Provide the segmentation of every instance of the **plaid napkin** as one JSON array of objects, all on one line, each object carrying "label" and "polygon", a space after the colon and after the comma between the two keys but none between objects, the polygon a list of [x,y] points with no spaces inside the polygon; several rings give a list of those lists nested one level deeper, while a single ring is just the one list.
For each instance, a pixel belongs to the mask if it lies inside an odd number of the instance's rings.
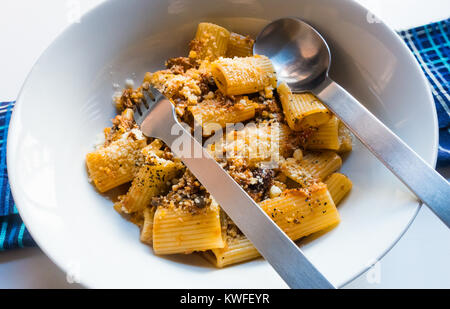
[{"label": "plaid napkin", "polygon": [[34,245],[34,242],[22,221],[19,215],[12,196],[8,180],[6,162],[6,149],[7,143],[8,127],[14,103],[15,102],[4,102],[0,104],[0,251],[8,249]]},{"label": "plaid napkin", "polygon": [[[428,78],[435,101],[438,115],[440,132],[440,140],[438,162],[439,167],[450,165],[450,96],[449,92],[450,82],[450,18],[443,21],[399,32],[400,35],[414,54]],[[6,162],[6,142],[9,124],[14,102],[0,103],[0,251],[7,249],[31,246],[35,244],[22,221],[15,206],[8,182]]]},{"label": "plaid napkin", "polygon": [[399,32],[400,35],[414,54],[421,66],[430,83],[436,106],[438,117],[440,133],[439,142],[439,150],[437,167],[450,166],[450,92],[449,94],[450,82],[450,18],[443,21]]}]

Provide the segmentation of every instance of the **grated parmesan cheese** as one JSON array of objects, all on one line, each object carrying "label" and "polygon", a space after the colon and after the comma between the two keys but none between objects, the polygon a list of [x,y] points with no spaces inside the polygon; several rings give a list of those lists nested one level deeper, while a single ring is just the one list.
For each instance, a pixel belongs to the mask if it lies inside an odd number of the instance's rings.
[{"label": "grated parmesan cheese", "polygon": [[270,197],[272,198],[280,196],[282,193],[282,191],[278,186],[272,185],[269,191]]},{"label": "grated parmesan cheese", "polygon": [[133,79],[126,79],[125,82],[125,87],[129,89],[133,89],[134,88],[134,84],[135,84]]}]

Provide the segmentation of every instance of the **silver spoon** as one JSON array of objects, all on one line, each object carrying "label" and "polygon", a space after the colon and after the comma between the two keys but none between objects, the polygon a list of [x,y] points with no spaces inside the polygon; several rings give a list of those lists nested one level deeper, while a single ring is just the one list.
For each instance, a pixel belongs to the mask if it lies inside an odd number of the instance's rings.
[{"label": "silver spoon", "polygon": [[344,123],[373,154],[389,169],[424,203],[450,228],[450,184],[422,159],[407,145],[351,95],[328,76],[331,59],[329,47],[321,35],[310,25],[297,18],[282,18],[271,23],[264,28],[257,37],[254,47],[254,53],[267,56],[272,60],[279,80],[287,83],[293,92],[300,92],[309,91],[316,95],[333,113],[341,119]]}]

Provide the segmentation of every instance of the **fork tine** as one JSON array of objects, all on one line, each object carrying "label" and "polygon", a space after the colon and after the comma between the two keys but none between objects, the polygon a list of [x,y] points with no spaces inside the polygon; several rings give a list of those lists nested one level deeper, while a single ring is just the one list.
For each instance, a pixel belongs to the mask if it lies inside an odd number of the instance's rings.
[{"label": "fork tine", "polygon": [[140,104],[136,104],[135,106],[135,110],[137,111],[140,116],[142,116],[143,113],[142,112],[140,106]]},{"label": "fork tine", "polygon": [[140,125],[143,120],[146,116],[152,105],[156,102],[155,98],[153,94],[150,90],[151,86],[146,89],[144,88],[142,92],[144,97],[143,98],[140,103],[135,105],[135,108],[138,113],[135,118],[136,122]]},{"label": "fork tine", "polygon": [[150,90],[152,94],[155,98],[156,102],[159,98],[160,97],[164,95],[159,91],[159,90],[152,86],[150,86],[149,89]]},{"label": "fork tine", "polygon": [[142,95],[143,93],[143,98],[140,103],[135,105],[135,110],[138,112],[135,115],[135,119],[136,123],[140,126],[151,110],[155,104],[156,104],[160,101],[165,98],[163,94],[154,87],[148,84],[143,88]]},{"label": "fork tine", "polygon": [[157,101],[155,97],[151,91],[149,89],[143,91],[144,98],[143,103],[146,109],[148,110],[152,104],[153,104]]},{"label": "fork tine", "polygon": [[142,98],[142,103],[147,110],[149,107],[149,102],[148,104],[146,97],[145,99],[145,94],[143,100]]},{"label": "fork tine", "polygon": [[146,98],[148,98],[152,101],[156,101],[155,96],[152,91],[153,87],[150,86],[145,92],[145,94],[144,94]]}]

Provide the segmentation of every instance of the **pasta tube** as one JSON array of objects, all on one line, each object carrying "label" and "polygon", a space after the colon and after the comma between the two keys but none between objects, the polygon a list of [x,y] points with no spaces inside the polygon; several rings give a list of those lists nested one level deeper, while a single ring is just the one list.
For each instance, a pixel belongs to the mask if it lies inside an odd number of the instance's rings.
[{"label": "pasta tube", "polygon": [[255,93],[263,90],[267,87],[276,87],[276,76],[275,71],[271,62],[267,57],[256,55],[252,57],[238,58],[221,58],[212,63],[211,67],[213,76],[217,86],[222,93],[226,95],[237,95]]},{"label": "pasta tube", "polygon": [[231,106],[224,106],[214,100],[206,100],[199,104],[190,107],[189,109],[193,116],[195,121],[201,125],[203,129],[203,135],[208,135],[212,134],[218,124],[222,128],[226,127],[227,124],[237,123],[252,119],[255,115],[255,104],[246,97],[243,97],[235,104]]},{"label": "pasta tube", "polygon": [[237,57],[245,57],[252,56],[253,54],[253,50],[254,40],[247,36],[245,36],[235,33],[231,33],[230,38],[228,43],[228,47],[227,51],[226,56],[230,58]]},{"label": "pasta tube", "polygon": [[147,207],[143,212],[144,218],[144,223],[141,229],[140,238],[141,242],[145,243],[149,245],[152,245],[153,239],[153,226],[154,216],[156,209],[156,207],[152,206],[151,207]]},{"label": "pasta tube", "polygon": [[288,236],[294,240],[304,237],[338,223],[340,219],[338,212],[329,192],[325,184],[314,184],[307,195],[301,190],[286,190],[281,196],[261,202],[260,206],[277,224]]},{"label": "pasta tube", "polygon": [[263,161],[279,161],[281,155],[286,152],[287,142],[288,135],[286,132],[286,126],[278,123],[259,123],[258,125],[252,124],[247,125],[243,129],[230,132],[226,137],[226,144],[223,148],[227,155],[227,158],[237,159],[242,159],[251,166]]},{"label": "pasta tube", "polygon": [[348,128],[346,127],[342,121],[340,121],[339,124],[338,129],[339,143],[339,147],[338,152],[341,153],[348,152],[352,150],[353,143],[352,138],[352,136]]},{"label": "pasta tube", "polygon": [[224,28],[214,24],[210,23],[200,23],[198,26],[195,38],[191,45],[191,51],[189,55],[192,59],[193,58],[200,60],[204,60],[213,61],[220,57],[222,57],[226,55],[229,40],[230,36],[230,32]]},{"label": "pasta tube", "polygon": [[122,135],[120,139],[113,142],[106,147],[102,147],[86,155],[86,162],[90,178],[100,192],[105,192],[120,185],[131,181],[134,177],[143,161],[143,156],[141,151],[146,145],[146,139],[139,130],[134,129]]},{"label": "pasta tube", "polygon": [[141,211],[150,204],[151,198],[159,194],[168,187],[168,183],[178,174],[182,167],[173,161],[165,160],[154,155],[146,158],[146,162],[142,165],[133,181],[129,190],[126,195],[119,197],[119,200],[114,207],[121,210],[121,212],[128,214]]},{"label": "pasta tube", "polygon": [[235,238],[229,238],[224,248],[213,249],[210,251],[205,252],[205,257],[213,264],[218,268],[222,268],[229,265],[251,260],[260,256],[260,254],[250,241],[249,239],[242,235]]},{"label": "pasta tube", "polygon": [[281,170],[286,176],[295,181],[303,187],[307,187],[317,181],[321,181],[341,167],[342,163],[340,156],[333,152],[329,151],[313,153],[306,153],[300,161],[295,160],[292,158],[287,159],[281,166]]},{"label": "pasta tube", "polygon": [[327,122],[331,118],[331,114],[328,110],[313,94],[309,93],[293,94],[286,83],[281,83],[277,89],[286,119],[290,128],[293,130],[298,131],[310,127],[317,127]]},{"label": "pasta tube", "polygon": [[338,205],[343,198],[349,193],[352,188],[352,183],[350,179],[346,176],[340,173],[335,173],[331,175],[324,181],[327,186],[330,193],[335,204]]},{"label": "pasta tube", "polygon": [[341,145],[339,135],[339,126],[340,120],[334,115],[329,121],[322,125],[318,127],[317,131],[309,138],[306,147],[308,149],[323,150],[327,149],[328,150],[333,150],[337,151]]},{"label": "pasta tube", "polygon": [[156,254],[162,255],[166,254],[183,253],[187,254],[196,251],[203,251],[215,248],[221,248],[225,246],[222,236],[220,219],[219,214],[220,208],[216,205],[211,204],[210,206],[193,213],[181,208],[173,207],[158,207],[154,216],[153,231],[153,248]]}]

